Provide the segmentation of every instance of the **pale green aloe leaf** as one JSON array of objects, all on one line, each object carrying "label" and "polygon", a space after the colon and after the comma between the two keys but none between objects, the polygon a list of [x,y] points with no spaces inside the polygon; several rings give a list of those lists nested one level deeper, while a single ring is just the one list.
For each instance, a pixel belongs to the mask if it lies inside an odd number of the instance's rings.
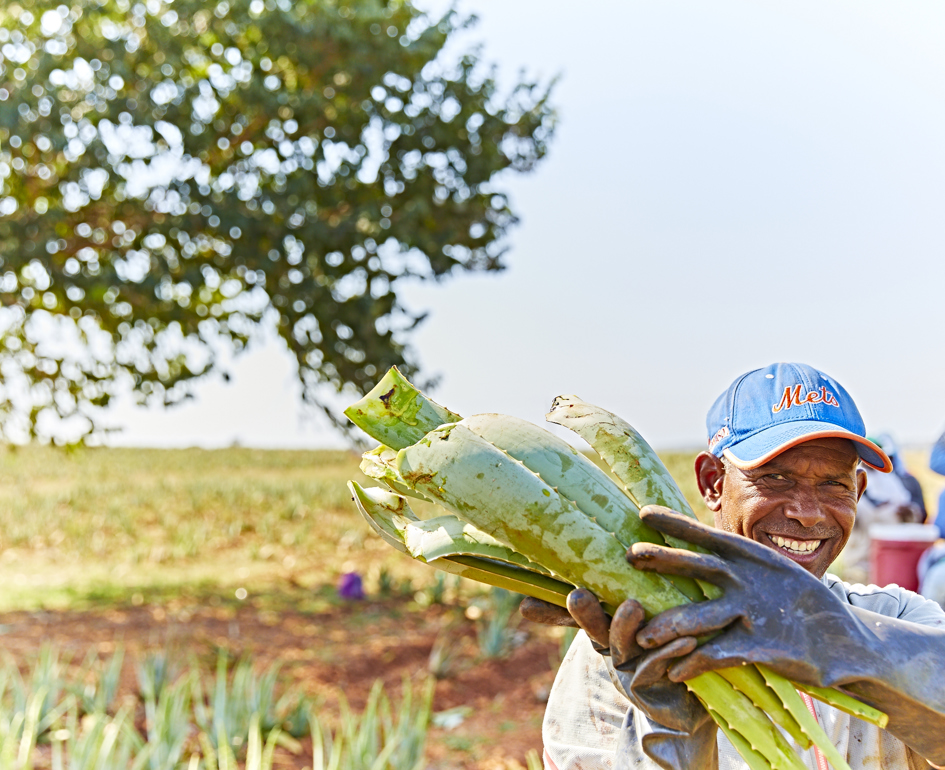
[{"label": "pale green aloe leaf", "polygon": [[[555,398],[551,409],[546,415],[547,421],[570,429],[586,441],[600,456],[624,486],[631,499],[641,508],[647,505],[661,505],[695,519],[695,514],[676,482],[657,454],[637,430],[619,416],[601,407],[590,404],[573,395],[563,395]],[[704,549],[672,536],[663,535],[666,545],[706,553]],[[718,598],[722,593],[716,586],[699,580],[699,585],[707,598]]]},{"label": "pale green aloe leaf", "polygon": [[38,736],[37,729],[41,714],[42,707],[47,695],[47,687],[40,686],[31,696],[27,704],[26,716],[19,747],[17,767],[29,770],[32,766],[33,755]]},{"label": "pale green aloe leaf", "polygon": [[431,400],[405,378],[396,367],[392,367],[372,390],[360,400],[347,408],[344,413],[354,424],[380,443],[400,450],[418,441],[429,431],[443,424],[459,421],[462,417]]},{"label": "pale green aloe leaf", "polygon": [[385,445],[381,445],[376,448],[364,453],[360,465],[360,470],[368,477],[382,482],[397,494],[424,500],[428,499],[406,485],[395,469],[394,464],[398,451]]},{"label": "pale green aloe leaf", "polygon": [[407,526],[405,532],[405,542],[408,552],[415,558],[429,562],[444,556],[467,555],[479,556],[509,563],[537,572],[550,575],[551,572],[504,545],[496,539],[454,516],[447,515],[413,523]]},{"label": "pale green aloe leaf", "polygon": [[404,530],[407,521],[416,518],[403,496],[378,488],[363,489],[357,482],[349,481],[347,486],[360,513],[376,533],[391,546],[403,553],[407,553]]},{"label": "pale green aloe leaf", "polygon": [[545,567],[566,582],[588,588],[603,602],[615,607],[628,597],[636,598],[650,616],[689,600],[661,575],[634,569],[625,560],[626,549],[614,535],[593,522],[570,501],[565,499],[520,462],[459,424],[442,426],[398,454],[397,470],[407,483],[442,504],[462,519]]},{"label": "pale green aloe leaf", "polygon": [[668,470],[648,443],[630,424],[612,412],[588,403],[573,395],[563,395],[554,399],[551,410],[546,414],[547,421],[571,429],[591,445],[625,486],[630,497],[641,507],[648,504],[661,505],[694,518],[693,510]]},{"label": "pale green aloe leaf", "polygon": [[574,502],[583,512],[592,518],[602,527],[612,532],[627,548],[634,542],[642,541],[663,544],[662,536],[639,520],[639,507],[603,471],[564,440],[542,428],[519,418],[498,414],[479,414],[464,419],[459,423],[481,438],[499,448],[524,465],[550,486],[556,489],[559,495]]},{"label": "pale green aloe leaf", "polygon": [[429,562],[448,556],[463,555],[478,556],[504,562],[549,575],[550,571],[532,562],[484,532],[454,516],[446,515],[427,520],[417,518],[405,498],[378,488],[364,488],[352,481],[347,484],[362,514],[383,537],[395,547],[420,561]]},{"label": "pale green aloe leaf", "polygon": [[[561,607],[566,607],[567,595],[574,589],[572,585],[545,574],[536,572],[504,562],[473,556],[458,555],[436,559],[428,564],[433,567],[475,581],[546,601]],[[614,608],[604,603],[605,610],[612,613]]]},{"label": "pale green aloe leaf", "polygon": [[[404,498],[378,488],[365,489],[353,481],[347,484],[362,515],[383,539],[398,550],[443,571],[545,600],[564,607],[566,596],[573,586],[556,579],[544,569],[457,518],[445,517],[424,522],[417,519]],[[408,534],[412,531],[410,538],[414,550],[413,554],[407,547]],[[450,531],[454,540],[448,541]],[[427,546],[431,551],[426,555]]]},{"label": "pale green aloe leaf", "polygon": [[850,715],[871,723],[882,729],[887,726],[889,718],[887,714],[858,700],[852,696],[836,689],[811,686],[800,684],[794,684],[798,689],[819,700]]},{"label": "pale green aloe leaf", "polygon": [[[436,549],[437,556],[430,558],[415,556],[418,561],[422,561],[437,569],[472,580],[530,596],[564,607],[568,594],[574,587],[551,576],[547,571],[497,542],[484,533],[470,527],[468,532],[476,532],[476,540],[461,532],[459,540],[450,545],[442,540],[442,531],[430,541],[430,549]],[[425,524],[417,519],[404,498],[380,488],[363,489],[356,481],[348,481],[348,487],[361,514],[384,541],[402,553],[412,556],[406,545],[408,528]],[[431,536],[429,531],[414,533],[412,540],[417,548],[422,535]],[[466,529],[464,523],[455,518],[451,528]],[[468,553],[487,552],[499,558],[486,558]],[[496,546],[503,548],[501,552],[495,550]]]},{"label": "pale green aloe leaf", "polygon": [[[574,502],[577,507],[604,529],[611,532],[626,549],[636,542],[665,543],[664,537],[640,520],[638,507],[608,475],[568,443],[545,429],[518,418],[497,414],[482,414],[463,419],[460,424],[520,462],[555,490],[561,497]],[[689,578],[666,575],[668,579],[692,601],[704,599],[704,594],[695,581]]]}]

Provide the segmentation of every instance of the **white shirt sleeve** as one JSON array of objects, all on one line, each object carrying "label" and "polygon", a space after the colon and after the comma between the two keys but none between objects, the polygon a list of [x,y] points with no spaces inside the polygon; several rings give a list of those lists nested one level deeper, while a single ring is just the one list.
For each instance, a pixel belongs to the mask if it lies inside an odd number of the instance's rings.
[{"label": "white shirt sleeve", "polygon": [[575,638],[557,673],[549,698],[542,727],[546,770],[611,770],[614,766],[614,755],[622,724],[630,703],[617,689],[611,680],[601,655],[595,652],[586,634],[582,630]]}]

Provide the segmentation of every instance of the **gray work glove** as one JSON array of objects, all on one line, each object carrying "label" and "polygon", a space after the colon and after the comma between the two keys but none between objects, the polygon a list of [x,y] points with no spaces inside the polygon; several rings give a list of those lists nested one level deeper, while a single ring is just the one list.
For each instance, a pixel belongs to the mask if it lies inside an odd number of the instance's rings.
[{"label": "gray work glove", "polygon": [[[609,629],[608,640],[612,662],[621,688],[634,706],[647,720],[645,731],[635,724],[633,731],[626,722],[618,745],[616,769],[631,768],[635,752],[628,742],[638,738],[645,754],[663,769],[674,770],[697,768],[708,770],[718,767],[717,744],[717,727],[696,697],[682,683],[671,681],[667,676],[668,667],[678,657],[693,652],[697,643],[694,637],[680,637],[663,646],[645,652],[635,640],[644,622],[644,611],[639,603],[632,599],[624,602],[617,608]],[[628,720],[635,716],[628,711]]]},{"label": "gray work glove", "polygon": [[660,767],[669,770],[711,769],[717,767],[716,726],[697,699],[683,684],[670,681],[666,675],[668,667],[675,658],[694,651],[696,644],[695,638],[679,638],[657,649],[645,651],[634,641],[645,619],[642,605],[631,599],[620,605],[611,621],[594,595],[584,589],[575,589],[568,597],[568,611],[536,599],[525,599],[519,609],[526,619],[545,624],[579,626],[587,633],[596,651],[610,656],[619,688],[646,720],[645,724],[640,724],[632,709],[627,713],[616,754],[616,770],[631,767],[640,750],[633,744],[638,741],[644,753]]},{"label": "gray work glove", "polygon": [[633,545],[627,559],[636,567],[708,581],[724,589],[722,598],[676,607],[654,617],[636,635],[635,642],[645,649],[661,650],[677,640],[716,635],[669,666],[668,679],[678,683],[710,670],[759,662],[792,680],[817,686],[840,686],[890,715],[887,729],[932,763],[945,764],[945,689],[941,684],[941,672],[945,670],[945,628],[931,628],[872,613],[839,600],[820,580],[777,551],[742,536],[717,530],[663,507],[648,506],[641,510],[641,518],[649,527],[711,550],[712,555],[643,543]]}]

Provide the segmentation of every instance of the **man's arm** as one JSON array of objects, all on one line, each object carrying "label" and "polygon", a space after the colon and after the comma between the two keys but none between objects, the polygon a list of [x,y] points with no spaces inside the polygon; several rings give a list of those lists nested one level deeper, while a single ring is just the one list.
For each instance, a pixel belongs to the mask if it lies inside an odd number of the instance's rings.
[{"label": "man's arm", "polygon": [[[838,686],[886,713],[890,717],[886,730],[900,739],[932,763],[945,764],[945,687],[941,684],[945,671],[945,623],[936,628],[888,617],[854,606],[847,609],[861,628],[850,627],[849,643],[839,645],[829,665],[829,677],[823,686]],[[856,655],[843,661],[843,652],[848,650]]]},{"label": "man's arm", "polygon": [[652,506],[640,512],[644,521],[655,529],[709,549],[718,556],[660,547],[649,543],[635,544],[628,557],[636,567],[712,581],[724,590],[723,598],[674,608],[653,618],[635,637],[644,649],[661,647],[681,637],[717,635],[672,665],[667,673],[672,681],[683,681],[710,670],[749,663],[763,663],[791,680],[821,686],[840,686],[890,715],[887,730],[932,763],[945,764],[945,688],[940,684],[945,667],[945,626],[925,626],[884,616],[840,601],[826,586],[789,559],[747,538],[713,529],[668,510]]}]

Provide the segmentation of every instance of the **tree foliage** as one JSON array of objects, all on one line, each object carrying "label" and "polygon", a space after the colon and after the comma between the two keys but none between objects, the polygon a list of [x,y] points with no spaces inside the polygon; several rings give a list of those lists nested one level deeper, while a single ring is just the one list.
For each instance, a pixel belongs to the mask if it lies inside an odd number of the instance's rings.
[{"label": "tree foliage", "polygon": [[398,299],[397,286],[406,279],[436,279],[459,272],[501,269],[501,238],[516,219],[495,177],[504,170],[527,171],[544,155],[554,124],[546,86],[522,80],[500,94],[493,71],[485,71],[475,50],[450,63],[440,54],[450,37],[471,21],[453,13],[432,21],[406,1],[352,0],[172,0],[73,0],[72,4],[21,0],[0,9],[0,343],[0,430],[6,438],[52,436],[66,422],[94,432],[97,412],[128,381],[141,399],[173,404],[190,395],[194,381],[219,367],[221,344],[241,350],[262,325],[272,322],[296,358],[306,401],[324,409],[329,390],[363,391],[390,364],[416,372],[408,334],[420,317]]}]

